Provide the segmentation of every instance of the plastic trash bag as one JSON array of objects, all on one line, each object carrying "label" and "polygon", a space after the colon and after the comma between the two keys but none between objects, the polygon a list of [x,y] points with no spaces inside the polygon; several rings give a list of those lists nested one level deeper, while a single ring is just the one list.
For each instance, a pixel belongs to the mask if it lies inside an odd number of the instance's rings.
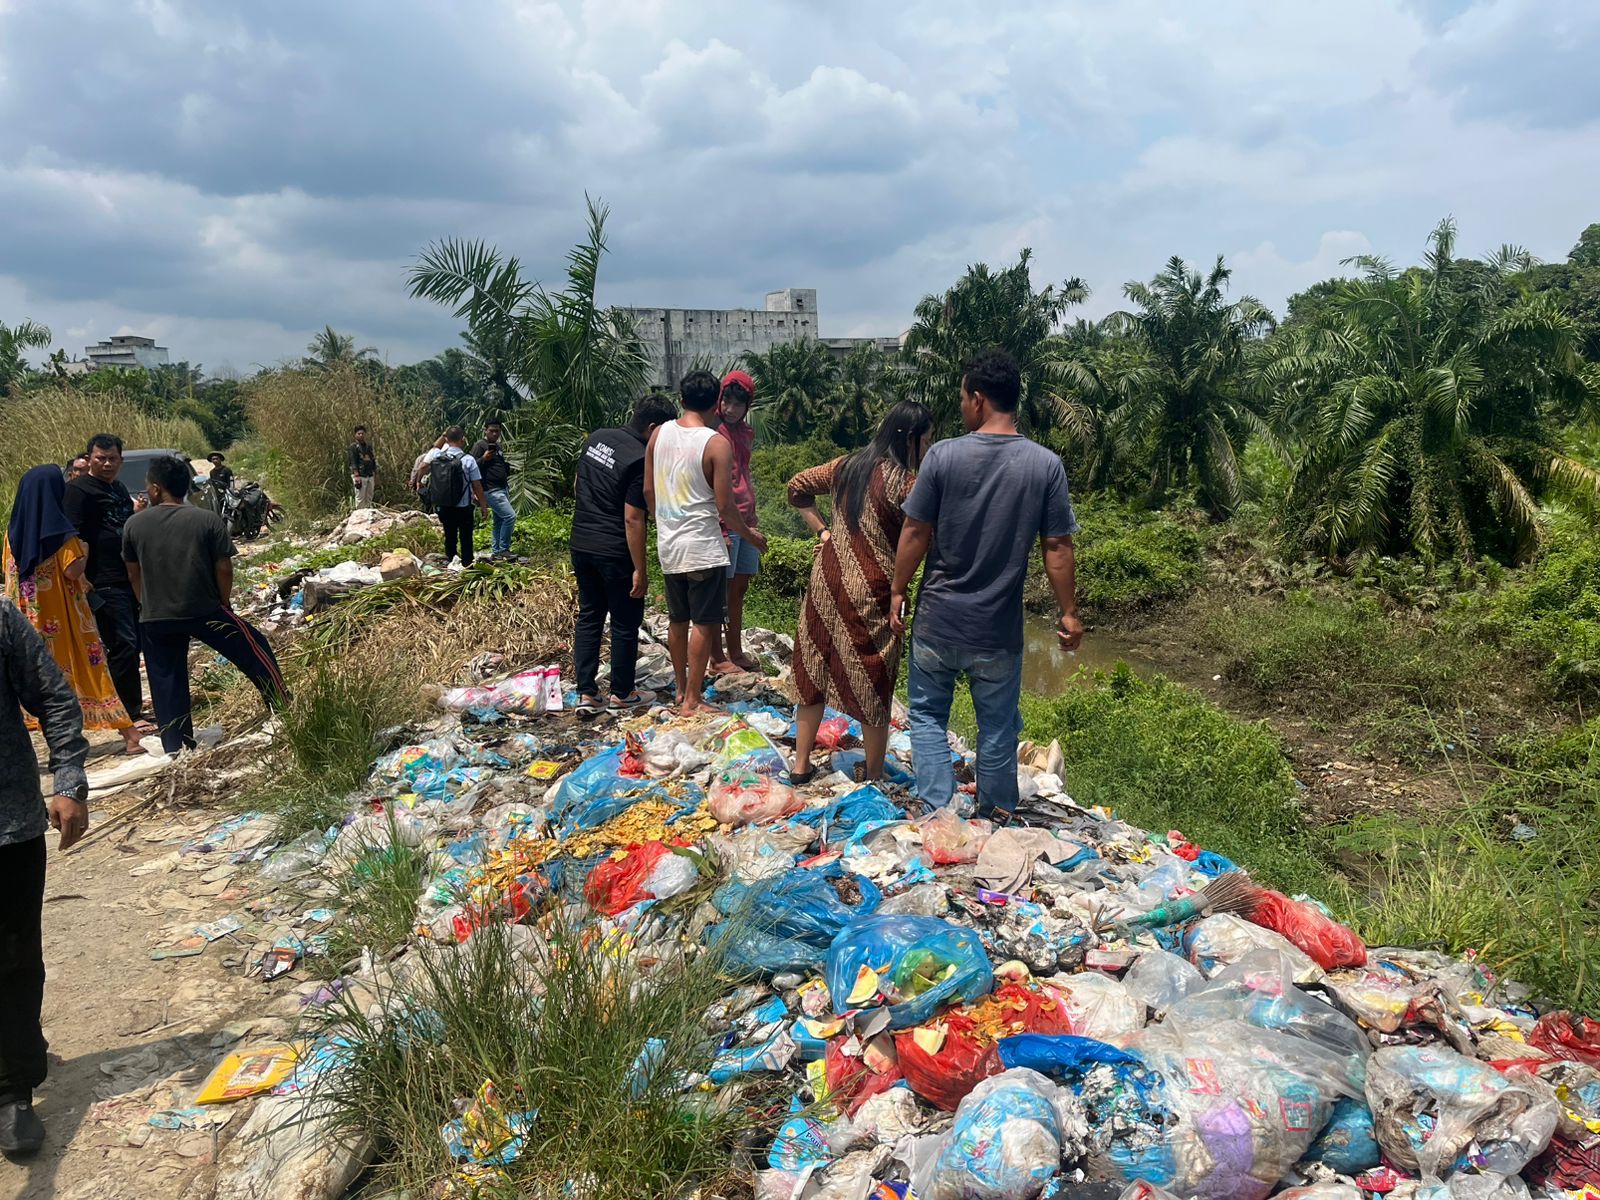
[{"label": "plastic trash bag", "polygon": [[976,862],[983,847],[993,832],[991,822],[978,820],[966,821],[949,808],[944,806],[918,825],[924,848],[934,865],[959,864]]},{"label": "plastic trash bag", "polygon": [[707,930],[707,946],[721,957],[721,969],[732,978],[765,978],[788,971],[811,972],[821,968],[826,958],[827,949],[793,938],[780,937],[743,922],[725,921]]},{"label": "plastic trash bag", "polygon": [[926,1022],[943,1004],[955,1000],[970,1001],[988,993],[993,985],[992,968],[976,932],[938,918],[890,915],[864,917],[846,926],[833,941],[826,958],[825,977],[838,1016],[855,1009],[886,1006],[890,1014],[890,1027],[896,1029]]},{"label": "plastic trash bag", "polygon": [[1064,1146],[1080,1145],[1088,1127],[1083,1112],[1071,1094],[1035,1072],[1017,1068],[984,1080],[960,1103],[954,1123],[940,1147],[929,1186],[914,1189],[931,1200],[1033,1200],[1060,1169]]},{"label": "plastic trash bag", "polygon": [[781,754],[769,738],[742,718],[735,717],[727,722],[701,744],[700,748],[713,754],[713,768],[719,772],[738,767],[760,774],[775,776],[785,770],[786,764]]},{"label": "plastic trash bag", "polygon": [[829,843],[850,840],[862,831],[904,821],[904,812],[875,786],[867,784],[822,806],[803,810],[794,816],[793,821],[821,829],[825,824]]},{"label": "plastic trash bag", "polygon": [[692,808],[698,804],[703,794],[695,784],[676,783],[672,793],[659,783],[620,774],[625,747],[617,744],[585,761],[556,785],[549,797],[551,821],[563,836],[579,830],[594,829],[643,799],[654,799]]},{"label": "plastic trash bag", "polygon": [[766,822],[797,813],[803,806],[803,802],[792,787],[767,774],[759,772],[742,763],[725,768],[716,775],[711,786],[709,804],[712,815],[722,824],[735,825]]},{"label": "plastic trash bag", "polygon": [[652,898],[643,886],[645,880],[663,858],[671,855],[670,848],[660,842],[631,845],[620,854],[605,859],[590,872],[584,888],[585,898],[593,910],[607,916],[614,916],[645,899]]},{"label": "plastic trash bag", "polygon": [[1374,1118],[1375,1136],[1386,1155],[1400,1166],[1444,1179],[1456,1169],[1470,1146],[1478,1171],[1507,1176],[1516,1174],[1548,1145],[1561,1113],[1556,1098],[1534,1080],[1502,1075],[1486,1064],[1436,1045],[1383,1047],[1368,1062],[1366,1097]]},{"label": "plastic trash bag", "polygon": [[1205,980],[1198,969],[1184,958],[1160,948],[1143,952],[1125,974],[1122,981],[1129,994],[1146,1005],[1154,1014],[1161,1015],[1191,992],[1204,985]]},{"label": "plastic trash bag", "polygon": [[[836,861],[821,868],[793,868],[749,885],[730,880],[713,895],[713,904],[734,922],[748,924],[775,937],[798,940],[825,950],[852,920],[870,915],[882,899],[880,890],[868,879],[847,873]],[[847,903],[840,890],[857,893],[859,897]]]},{"label": "plastic trash bag", "polygon": [[1320,979],[1324,971],[1310,958],[1281,935],[1230,914],[1217,914],[1203,919],[1194,926],[1186,940],[1189,960],[1210,978],[1237,962],[1254,949],[1278,949],[1288,955],[1293,968],[1293,980],[1297,983],[1311,983]]},{"label": "plastic trash bag", "polygon": [[949,910],[948,892],[943,884],[933,882],[917,884],[898,894],[884,899],[876,911],[885,915],[918,915],[942,918]]},{"label": "plastic trash bag", "polygon": [[840,1036],[829,1041],[824,1059],[829,1102],[848,1116],[854,1116],[867,1100],[895,1086],[902,1077],[893,1040],[885,1036],[874,1039],[870,1052],[859,1046],[856,1053],[846,1047],[856,1039]]},{"label": "plastic trash bag", "polygon": [[694,886],[701,875],[694,860],[685,854],[675,852],[661,858],[644,882],[644,891],[651,897],[658,900],[666,900],[681,894]]},{"label": "plastic trash bag", "polygon": [[912,1091],[939,1109],[953,1112],[978,1083],[1002,1070],[995,1043],[981,1036],[973,1019],[959,1010],[953,1010],[932,1024],[901,1031],[894,1036],[901,1070]]},{"label": "plastic trash bag", "polygon": [[1378,1166],[1380,1161],[1380,1149],[1375,1138],[1373,1116],[1364,1098],[1343,1097],[1339,1100],[1327,1125],[1312,1144],[1302,1161],[1323,1164],[1340,1175],[1354,1176]]},{"label": "plastic trash bag", "polygon": [[670,777],[693,772],[709,764],[714,756],[710,753],[694,746],[684,734],[677,730],[666,730],[656,734],[645,747],[643,755],[646,768],[653,776]]},{"label": "plastic trash bag", "polygon": [[1251,913],[1251,922],[1282,935],[1325,970],[1364,966],[1367,958],[1366,946],[1354,932],[1328,915],[1314,902],[1291,899],[1280,892],[1266,890]]},{"label": "plastic trash bag", "polygon": [[1529,1044],[1558,1058],[1581,1063],[1591,1067],[1600,1068],[1600,1022],[1563,1010],[1547,1013],[1540,1017],[1528,1037]]},{"label": "plastic trash bag", "polygon": [[815,745],[830,751],[836,749],[845,738],[851,735],[851,719],[843,715],[834,715],[820,722],[815,738]]},{"label": "plastic trash bag", "polygon": [[1341,1077],[1349,1093],[1359,1094],[1363,1086],[1370,1044],[1365,1034],[1345,1014],[1294,985],[1289,978],[1293,966],[1280,952],[1269,950],[1253,951],[1173,1007],[1166,1017],[1167,1024],[1184,1029],[1202,1029],[1220,1021],[1239,1021],[1266,1030],[1288,1034],[1310,1043],[1325,1058],[1324,1069]]},{"label": "plastic trash bag", "polygon": [[1054,977],[1051,981],[1063,1000],[1071,1025],[1071,1032],[1076,1035],[1105,1040],[1132,1033],[1145,1026],[1144,1003],[1137,999],[1120,980],[1092,971],[1086,971],[1075,975]]}]

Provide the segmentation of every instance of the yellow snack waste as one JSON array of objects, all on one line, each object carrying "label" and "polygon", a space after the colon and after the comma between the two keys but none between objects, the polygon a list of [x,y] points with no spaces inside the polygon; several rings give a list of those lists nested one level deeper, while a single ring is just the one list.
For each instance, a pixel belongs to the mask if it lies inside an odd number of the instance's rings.
[{"label": "yellow snack waste", "polygon": [[296,1047],[288,1044],[273,1044],[228,1054],[215,1068],[196,1096],[196,1103],[201,1105],[231,1102],[269,1090],[286,1079],[293,1070],[298,1056]]}]

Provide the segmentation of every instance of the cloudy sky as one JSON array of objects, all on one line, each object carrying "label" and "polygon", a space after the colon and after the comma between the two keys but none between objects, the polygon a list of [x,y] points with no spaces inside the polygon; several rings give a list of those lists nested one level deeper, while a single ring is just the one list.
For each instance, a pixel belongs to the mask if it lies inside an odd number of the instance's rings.
[{"label": "cloudy sky", "polygon": [[755,307],[770,288],[816,286],[824,335],[899,333],[917,297],[945,286],[971,261],[1001,262],[1032,246],[1038,283],[1076,273],[1092,285],[1091,316],[1117,307],[1124,280],[1151,275],[1169,255],[1229,259],[1236,286],[1274,305],[1363,250],[1411,260],[1440,216],[1455,214],[1468,252],[1513,241],[1558,260],[1600,211],[1600,6],[1586,0],[988,0],[320,0],[0,0],[0,321],[42,320],[69,351],[119,331],[154,335],[178,357],[242,371],[295,356],[326,322],[400,363],[428,356],[455,341],[448,313],[405,296],[404,268],[431,238],[484,237],[521,256],[532,275],[558,281],[566,248],[580,234],[585,190],[613,207],[603,299],[623,304]]}]

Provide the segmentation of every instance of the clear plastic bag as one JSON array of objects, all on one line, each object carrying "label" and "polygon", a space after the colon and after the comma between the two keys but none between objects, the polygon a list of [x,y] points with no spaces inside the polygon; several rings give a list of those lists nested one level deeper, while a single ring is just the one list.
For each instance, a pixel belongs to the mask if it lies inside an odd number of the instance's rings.
[{"label": "clear plastic bag", "polygon": [[1292,978],[1297,983],[1311,983],[1320,979],[1323,971],[1316,963],[1281,935],[1230,914],[1217,914],[1203,919],[1194,926],[1187,939],[1188,958],[1210,978],[1256,949],[1277,949],[1287,954],[1292,967]]},{"label": "clear plastic bag", "polygon": [[918,826],[924,848],[934,865],[959,864],[976,862],[993,829],[991,822],[978,820],[966,821],[948,807],[939,809]]},{"label": "clear plastic bag", "polygon": [[1191,992],[1204,985],[1204,978],[1196,967],[1180,956],[1161,949],[1154,949],[1143,952],[1121,980],[1131,996],[1141,1001],[1155,1014],[1161,1015]]},{"label": "clear plastic bag", "polygon": [[1074,975],[1053,977],[1051,983],[1062,996],[1074,1034],[1104,1041],[1135,1032],[1145,1026],[1145,1006],[1117,979],[1090,970]]},{"label": "clear plastic bag", "polygon": [[772,741],[763,733],[741,718],[735,717],[722,726],[701,745],[701,749],[712,753],[714,768],[719,772],[733,768],[742,768],[756,773],[775,776],[785,769],[784,759]]},{"label": "clear plastic bag", "polygon": [[804,806],[794,788],[770,775],[760,773],[741,765],[721,770],[712,783],[709,804],[712,815],[722,824],[737,825],[766,822],[798,812]]},{"label": "clear plastic bag", "polygon": [[1560,1116],[1560,1106],[1549,1091],[1531,1077],[1504,1076],[1483,1063],[1439,1045],[1385,1047],[1374,1053],[1368,1064],[1366,1096],[1374,1118],[1375,1136],[1384,1153],[1398,1165],[1443,1179],[1453,1173],[1466,1149],[1472,1146],[1475,1165],[1483,1173],[1514,1176],[1547,1146]]},{"label": "clear plastic bag", "polygon": [[1001,1073],[978,1084],[958,1107],[954,1124],[940,1146],[928,1187],[916,1191],[932,1200],[1034,1200],[1060,1168],[1064,1144],[1081,1144],[1088,1126],[1081,1107],[1068,1092],[1033,1071],[1019,1068]]},{"label": "clear plastic bag", "polygon": [[825,978],[838,1016],[858,1008],[888,1007],[891,1028],[901,1028],[925,1022],[944,1004],[954,1000],[973,1000],[988,993],[993,985],[993,970],[976,932],[941,919],[920,916],[874,915],[851,922],[834,939],[826,959]]}]

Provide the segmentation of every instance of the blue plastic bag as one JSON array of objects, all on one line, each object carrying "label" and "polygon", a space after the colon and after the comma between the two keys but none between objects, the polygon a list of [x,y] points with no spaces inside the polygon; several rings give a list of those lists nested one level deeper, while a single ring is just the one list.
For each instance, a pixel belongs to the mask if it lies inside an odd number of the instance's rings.
[{"label": "blue plastic bag", "polygon": [[1353,1176],[1379,1166],[1380,1150],[1375,1138],[1373,1116],[1365,1100],[1343,1097],[1336,1104],[1328,1124],[1313,1143],[1302,1161],[1323,1163],[1339,1174]]},{"label": "blue plastic bag", "polygon": [[744,921],[725,921],[707,930],[707,944],[712,951],[722,956],[722,971],[735,978],[762,978],[788,971],[813,972],[822,966],[827,953],[825,949],[794,938],[779,937]]},{"label": "blue plastic bag", "polygon": [[620,769],[624,748],[620,743],[585,761],[558,784],[551,795],[551,821],[561,835],[595,828],[642,800],[652,799],[697,807],[705,795],[695,784],[680,783],[673,785],[686,793],[681,798],[670,793],[658,782],[621,776]]},{"label": "blue plastic bag", "polygon": [[1059,1082],[1070,1083],[1096,1065],[1142,1065],[1142,1061],[1135,1055],[1097,1039],[1068,1035],[1019,1034],[998,1040],[998,1052],[1004,1068],[1027,1068]]},{"label": "blue plastic bag", "polygon": [[852,877],[862,896],[855,906],[844,904],[831,881],[845,878],[845,870],[836,862],[819,869],[793,868],[747,886],[733,880],[714,893],[713,904],[725,915],[779,938],[794,939],[825,949],[850,921],[874,912],[882,899],[881,891],[868,878]]},{"label": "blue plastic bag", "polygon": [[864,967],[878,975],[878,994],[856,1007],[888,1006],[891,1028],[903,1028],[927,1021],[942,1005],[955,1000],[973,1002],[993,989],[993,970],[976,932],[939,918],[908,915],[879,915],[853,921],[837,934],[828,952],[825,975],[837,1015],[850,1010],[849,1000]]},{"label": "blue plastic bag", "polygon": [[959,1103],[954,1124],[939,1149],[927,1194],[931,1200],[1033,1200],[1060,1169],[1062,1135],[1076,1107],[1061,1089],[1033,1071],[1017,1069],[983,1080]]},{"label": "blue plastic bag", "polygon": [[805,810],[790,818],[793,822],[820,828],[826,821],[830,843],[848,840],[863,826],[877,826],[906,820],[905,814],[875,786],[867,784],[825,805]]}]

